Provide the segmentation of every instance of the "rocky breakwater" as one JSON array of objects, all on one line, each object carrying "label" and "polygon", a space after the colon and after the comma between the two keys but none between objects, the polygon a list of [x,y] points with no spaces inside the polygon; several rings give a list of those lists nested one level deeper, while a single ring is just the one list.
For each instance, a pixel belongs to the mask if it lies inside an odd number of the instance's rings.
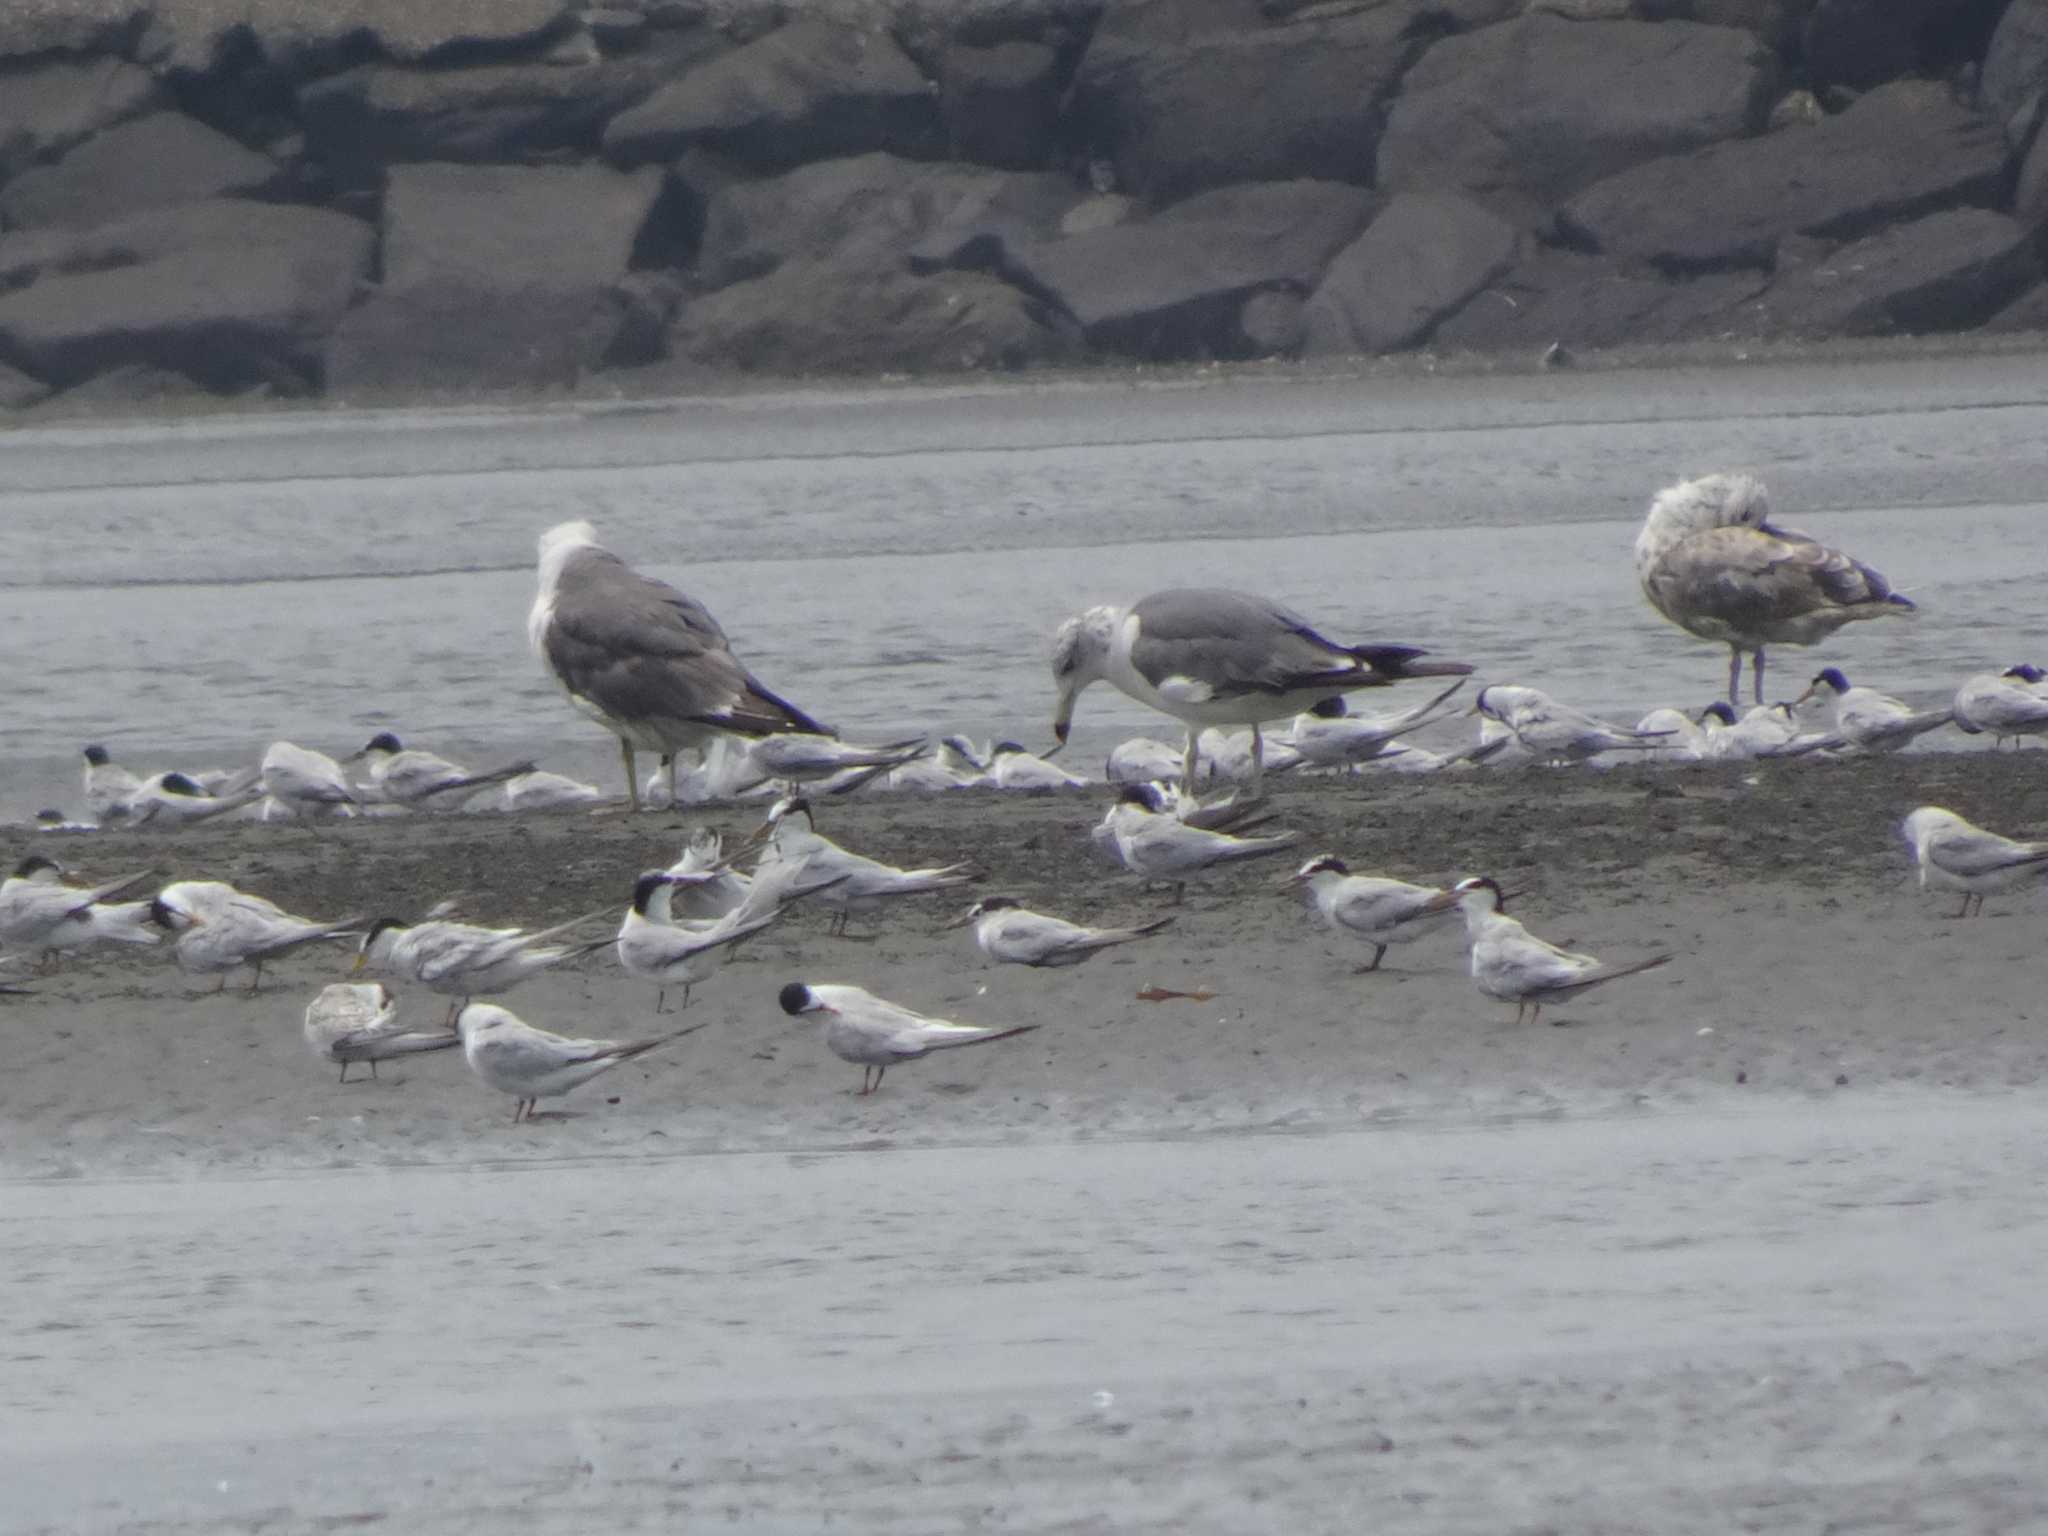
[{"label": "rocky breakwater", "polygon": [[22,406],[65,392],[127,401],[197,390],[376,398],[568,387],[601,370],[925,371],[1067,363],[1790,338],[2048,326],[2041,237],[2048,214],[2048,0],[855,0],[799,6],[702,0],[25,0],[0,9],[0,403]]}]

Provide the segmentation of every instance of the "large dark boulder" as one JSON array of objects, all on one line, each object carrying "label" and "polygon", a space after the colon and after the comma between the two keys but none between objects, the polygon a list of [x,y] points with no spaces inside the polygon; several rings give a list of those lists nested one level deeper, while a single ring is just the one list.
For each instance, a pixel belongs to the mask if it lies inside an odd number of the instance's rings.
[{"label": "large dark boulder", "polygon": [[957,43],[945,49],[940,60],[940,111],[949,157],[1010,169],[1040,169],[1052,160],[1063,83],[1060,56],[1055,48],[1038,42],[1014,41],[983,48]]},{"label": "large dark boulder", "polygon": [[1267,349],[1261,339],[1246,336],[1240,323],[1246,302],[1261,290],[1280,289],[1304,294],[1315,286],[1332,257],[1362,229],[1375,208],[1374,196],[1362,189],[1331,182],[1301,181],[1237,186],[1201,194],[1148,219],[1041,244],[1014,244],[1002,254],[1003,275],[1055,305],[1073,320],[1094,348],[1150,358],[1254,356]]},{"label": "large dark boulder", "polygon": [[1065,178],[1043,173],[1016,173],[945,162],[921,162],[880,153],[820,162],[766,180],[733,183],[713,193],[707,204],[697,266],[699,282],[712,288],[766,274],[787,259],[830,259],[843,266],[900,267],[913,250],[944,230],[941,244],[957,244],[973,234],[991,232],[1015,239],[1052,238],[1063,215],[1085,195]]},{"label": "large dark boulder", "polygon": [[50,395],[49,385],[17,369],[0,363],[0,410],[13,410],[33,405]]},{"label": "large dark boulder", "polygon": [[1968,0],[1817,0],[1804,29],[1804,53],[1810,78],[1817,87],[1840,86],[1861,92],[1912,73],[1921,62],[1928,30],[1953,19],[1953,13],[1967,8]]},{"label": "large dark boulder", "polygon": [[1571,193],[1631,165],[1754,132],[1765,122],[1777,74],[1773,53],[1752,33],[1685,22],[1574,21],[1537,14],[1435,43],[1405,78],[1378,148],[1378,180],[1385,189],[1462,190],[1519,222],[1532,222]]},{"label": "large dark boulder", "polygon": [[151,0],[13,0],[0,6],[0,59],[24,59],[51,53],[120,53],[131,43],[152,7]]},{"label": "large dark boulder", "polygon": [[1407,5],[1387,5],[1341,19],[1238,30],[1196,30],[1167,42],[1142,32],[1099,31],[1077,71],[1070,111],[1074,132],[1092,154],[1113,162],[1119,188],[1154,203],[1174,201],[1195,190],[1234,183],[1305,177],[1370,184],[1384,100],[1421,44],[1411,28],[1415,16]]},{"label": "large dark boulder", "polygon": [[151,208],[234,194],[261,193],[278,180],[281,168],[273,160],[180,113],[160,111],[119,123],[83,142],[55,162],[23,172],[0,190],[0,216],[13,228],[47,225],[92,226]]},{"label": "large dark boulder", "polygon": [[1643,19],[1657,21],[1679,19],[1719,26],[1739,27],[1755,33],[1782,58],[1794,51],[1815,0],[1639,0],[1636,11]]},{"label": "large dark boulder", "polygon": [[1413,346],[1427,339],[1436,325],[1511,264],[1519,243],[1515,228],[1483,207],[1455,193],[1398,193],[1360,236],[1335,256],[1304,311],[1305,350],[1312,354],[1380,353]]},{"label": "large dark boulder", "polygon": [[1990,41],[1983,62],[1980,86],[1982,108],[2004,128],[2014,145],[2027,144],[2039,119],[2044,93],[2048,93],[2048,0],[2011,0]]},{"label": "large dark boulder", "polygon": [[2028,232],[2013,219],[1986,208],[1949,210],[1886,229],[1784,270],[1754,305],[1755,327],[1765,335],[1803,337],[1965,331],[1983,324],[2041,279],[2041,263]]},{"label": "large dark boulder", "polygon": [[603,137],[606,153],[625,166],[670,159],[692,145],[712,148],[758,168],[781,169],[815,159],[878,150],[919,157],[936,157],[942,142],[936,100],[932,87],[887,33],[869,32],[822,20],[803,19],[696,68],[614,119]]},{"label": "large dark boulder", "polygon": [[252,55],[285,76],[299,76],[372,58],[414,63],[484,57],[531,47],[569,28],[575,7],[569,0],[307,0],[154,0],[135,48],[137,56],[163,72],[206,75]]},{"label": "large dark boulder", "polygon": [[630,310],[617,291],[661,188],[662,174],[650,168],[628,175],[600,165],[492,166],[436,164],[393,167],[385,197],[382,288],[342,321],[327,352],[327,383],[336,392],[358,396],[405,389],[543,387],[564,384],[609,360]]},{"label": "large dark boulder", "polygon": [[1999,199],[2006,151],[2002,135],[1988,119],[1956,103],[1946,88],[1930,82],[1901,82],[1872,92],[1837,117],[1638,166],[1587,189],[1559,212],[1564,232],[1600,251],[1684,271],[1736,264],[1769,265],[1779,241],[1790,234],[1853,239],[1886,223],[1957,205],[1994,203]]},{"label": "large dark boulder", "polygon": [[55,158],[98,131],[161,107],[166,99],[161,84],[146,71],[119,58],[42,59],[0,72],[0,183],[39,161]]},{"label": "large dark boulder", "polygon": [[[23,260],[23,236],[0,241],[0,269],[37,279],[0,297],[0,357],[62,386],[117,366],[140,364],[180,372],[225,392],[262,382],[286,389],[302,388],[315,374],[318,341],[332,328],[369,270],[375,232],[361,222],[330,211],[274,205],[222,203],[141,216],[125,225],[83,234],[66,250],[52,234],[31,236],[36,260]],[[94,260],[123,264],[90,267]]]},{"label": "large dark boulder", "polygon": [[2048,332],[2048,281],[2034,285],[1988,320],[1981,330],[1995,334],[2036,333]]},{"label": "large dark boulder", "polygon": [[1556,342],[1576,348],[1604,348],[1630,343],[1668,343],[1713,336],[1731,328],[1730,314],[1765,288],[1770,278],[1756,268],[1704,274],[1689,280],[1675,280],[1653,273],[1627,271],[1608,258],[1553,250],[1536,253],[1485,284],[1434,330],[1429,341],[1439,351],[1520,351],[1532,356]]},{"label": "large dark boulder", "polygon": [[918,275],[901,269],[849,268],[835,262],[791,261],[769,274],[686,302],[670,334],[673,354],[708,366],[784,374],[960,371],[971,369],[1015,369],[1073,359],[1076,340],[1042,304],[993,276],[966,271]]},{"label": "large dark boulder", "polygon": [[562,150],[596,151],[609,120],[678,74],[724,50],[722,39],[707,29],[660,31],[645,48],[580,67],[533,63],[438,67],[368,64],[310,82],[299,90],[298,103],[308,149],[348,185],[374,181],[384,165],[401,162],[511,162]]}]

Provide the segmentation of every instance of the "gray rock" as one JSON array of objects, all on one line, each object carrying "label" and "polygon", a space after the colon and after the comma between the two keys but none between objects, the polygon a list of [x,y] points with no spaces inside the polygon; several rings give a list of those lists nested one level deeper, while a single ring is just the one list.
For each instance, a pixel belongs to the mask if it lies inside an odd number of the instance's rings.
[{"label": "gray rock", "polygon": [[205,397],[211,392],[204,385],[182,372],[142,363],[116,366],[46,400],[50,414],[64,414],[81,410],[120,409],[143,405],[156,405]]},{"label": "gray rock", "polygon": [[2026,226],[2038,231],[2048,226],[2048,135],[2037,134],[2017,174],[2012,196],[2012,213]]},{"label": "gray rock", "polygon": [[1931,29],[1953,19],[1947,14],[1958,8],[1958,0],[1817,0],[1804,29],[1804,52],[1808,73],[1817,90],[1837,86],[1860,92],[1913,73],[1921,61],[1922,37]]},{"label": "gray rock", "polygon": [[2009,140],[2018,147],[2028,144],[2033,133],[2044,92],[2048,92],[2048,0],[2011,0],[1992,36],[1983,63],[1980,87],[1982,108],[2006,130]]},{"label": "gray rock", "polygon": [[982,48],[956,44],[943,51],[940,67],[940,113],[951,157],[1009,169],[1029,170],[1045,166],[1052,158],[1061,91],[1060,57],[1052,47],[1036,42],[1015,41]]},{"label": "gray rock", "polygon": [[1533,356],[1555,341],[1573,348],[1603,348],[1634,342],[1674,342],[1713,336],[1730,327],[1729,315],[1768,286],[1769,276],[1752,268],[1676,281],[1651,273],[1629,273],[1607,258],[1547,250],[1528,257],[1485,285],[1432,332],[1431,345],[1440,351],[1521,352]]},{"label": "gray rock", "polygon": [[328,392],[339,399],[359,401],[436,392],[465,398],[479,391],[565,388],[611,359],[628,318],[624,304],[609,291],[547,283],[479,289],[450,274],[379,293],[344,316],[324,350],[324,376]]},{"label": "gray rock", "polygon": [[424,68],[385,64],[365,65],[311,82],[298,92],[300,112],[312,151],[346,184],[374,181],[386,164],[417,161],[508,162],[565,149],[595,151],[612,116],[641,100],[674,75],[725,50],[726,44],[714,32],[662,31],[649,46],[630,55],[576,68],[533,63]]},{"label": "gray rock", "polygon": [[1995,124],[1956,103],[1944,88],[1931,82],[1902,82],[1873,91],[1845,112],[1810,127],[1796,127],[1638,166],[1587,189],[1559,212],[1559,226],[1575,238],[1606,253],[1682,270],[1739,264],[1768,265],[1780,239],[1794,233],[1851,239],[1886,223],[1961,204],[1991,204],[2000,197],[2005,145]]},{"label": "gray rock", "polygon": [[[1045,174],[1003,172],[977,166],[912,161],[879,153],[815,163],[772,179],[732,184],[714,193],[707,204],[698,262],[699,281],[710,289],[766,274],[786,259],[831,260],[843,266],[897,267],[916,250],[927,267],[961,264],[943,258],[976,236],[1049,238],[1084,193],[1063,178]],[[940,256],[922,246],[934,240]]]},{"label": "gray rock", "polygon": [[1015,369],[1070,360],[1077,354],[1074,339],[1034,300],[994,277],[966,271],[919,275],[900,270],[850,269],[835,263],[787,262],[771,274],[686,302],[670,336],[673,353],[705,365],[784,374],[901,372],[916,373],[984,369]]},{"label": "gray rock", "polygon": [[[82,234],[69,252],[47,248],[57,242],[47,234],[36,281],[0,296],[0,351],[53,383],[68,384],[115,367],[140,363],[184,373],[217,390],[235,390],[254,382],[301,383],[314,373],[318,340],[332,328],[368,271],[375,233],[360,221],[323,210],[248,204],[238,219],[231,205],[145,215],[119,228]],[[131,263],[97,268],[77,266],[96,255],[112,261],[133,254]],[[16,237],[9,237],[14,267],[23,270]]]},{"label": "gray rock", "polygon": [[0,8],[0,59],[20,59],[56,52],[80,54],[122,51],[140,28],[152,0],[11,0]]},{"label": "gray rock", "polygon": [[1376,204],[1371,194],[1359,188],[1328,182],[1251,183],[1201,194],[1148,219],[1042,244],[1013,246],[1004,253],[1003,275],[1065,311],[1095,348],[1151,358],[1246,356],[1248,341],[1239,323],[1246,299],[1270,287],[1305,292],[1314,287],[1332,257],[1364,227]]},{"label": "gray rock", "polygon": [[2041,262],[2027,230],[2007,216],[1980,207],[1946,211],[1886,229],[1784,272],[1755,303],[1756,324],[1767,335],[1810,337],[1958,331],[1981,326],[2041,279]]},{"label": "gray rock", "polygon": [[261,192],[278,180],[280,169],[271,159],[180,113],[164,111],[118,123],[77,146],[58,161],[23,172],[0,190],[0,214],[12,228],[48,225],[90,226],[150,208],[233,194]]},{"label": "gray rock", "polygon": [[1757,131],[1769,108],[1776,78],[1775,58],[1753,33],[1686,22],[1572,22],[1544,14],[1436,42],[1404,78],[1378,149],[1378,180],[1385,189],[1461,190],[1519,222],[1532,222],[1564,197],[1631,165]]},{"label": "gray rock", "polygon": [[415,63],[508,51],[539,44],[572,24],[572,0],[264,0],[153,0],[136,55],[164,72],[205,74],[224,66],[246,44],[270,67],[292,77],[371,57]]},{"label": "gray rock", "polygon": [[516,295],[537,289],[606,290],[627,272],[637,239],[660,192],[662,174],[650,168],[628,175],[600,165],[494,166],[432,164],[393,167],[386,191],[383,254],[385,291],[455,280],[480,291]]},{"label": "gray rock", "polygon": [[4,364],[0,364],[0,410],[17,410],[36,404],[50,394],[49,386],[32,376]]},{"label": "gray rock", "polygon": [[1414,346],[1427,339],[1436,325],[1505,269],[1514,260],[1518,239],[1515,228],[1479,205],[1454,193],[1398,193],[1358,238],[1336,255],[1305,309],[1305,349],[1311,354],[1379,353]]},{"label": "gray rock", "polygon": [[1301,351],[1306,337],[1305,300],[1302,294],[1290,289],[1262,289],[1246,299],[1238,317],[1238,327],[1245,354],[1254,357],[1294,356]]},{"label": "gray rock", "polygon": [[38,161],[55,158],[100,130],[163,105],[163,87],[147,72],[119,58],[44,59],[0,74],[0,183]]},{"label": "gray rock", "polygon": [[184,252],[254,246],[309,250],[330,239],[359,240],[367,226],[358,220],[344,218],[338,223],[330,212],[294,206],[232,199],[219,199],[145,211],[128,218],[85,229],[50,227],[0,234],[0,290],[18,289],[43,277],[140,265]]},{"label": "gray rock", "polygon": [[936,156],[941,140],[936,102],[931,86],[890,37],[819,20],[803,19],[696,68],[613,120],[603,137],[606,153],[626,166],[672,158],[694,144],[711,147],[759,168],[780,169],[814,159],[880,150],[920,157]]},{"label": "gray rock", "polygon": [[1639,13],[1647,20],[1683,19],[1710,25],[1738,27],[1754,32],[1781,56],[1789,53],[1799,40],[1801,29],[1816,0],[1640,0]]},{"label": "gray rock", "polygon": [[1981,329],[1993,334],[2039,333],[2048,332],[2048,283],[2037,283],[1987,321]]},{"label": "gray rock", "polygon": [[1299,176],[1369,184],[1384,100],[1420,45],[1409,29],[1412,7],[1392,4],[1338,20],[1233,31],[1199,31],[1171,43],[1116,32],[1098,33],[1078,69],[1071,110],[1074,128],[1091,152],[1113,161],[1119,188],[1155,203],[1169,202],[1202,188]]}]

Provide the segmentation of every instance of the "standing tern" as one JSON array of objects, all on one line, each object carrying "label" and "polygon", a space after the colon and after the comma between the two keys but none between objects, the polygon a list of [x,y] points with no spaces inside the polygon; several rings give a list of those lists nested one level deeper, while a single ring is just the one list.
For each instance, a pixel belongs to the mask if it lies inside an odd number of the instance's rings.
[{"label": "standing tern", "polygon": [[554,940],[607,914],[595,912],[532,934],[518,927],[489,928],[448,920],[431,920],[409,926],[397,918],[383,917],[372,923],[360,941],[356,966],[410,979],[455,1000],[450,1013],[473,997],[500,995],[539,973],[607,946],[609,938],[578,944],[555,944]]},{"label": "standing tern", "polygon": [[372,799],[413,808],[454,809],[482,789],[535,772],[535,764],[527,761],[476,774],[432,752],[407,747],[395,733],[379,732],[349,760],[366,760]]},{"label": "standing tern", "polygon": [[1175,904],[1182,902],[1188,878],[1218,865],[1269,856],[1293,848],[1300,838],[1292,832],[1256,837],[1236,836],[1191,825],[1177,816],[1158,810],[1153,796],[1143,785],[1124,788],[1104,824],[1109,838],[1123,867],[1148,879],[1173,882]]},{"label": "standing tern", "polygon": [[103,824],[127,815],[129,801],[141,787],[143,780],[130,770],[113,762],[107,748],[99,743],[84,747],[83,790],[88,812],[94,821]]},{"label": "standing tern", "polygon": [[688,1008],[692,986],[705,980],[722,965],[732,946],[778,921],[784,909],[781,903],[763,901],[747,902],[709,921],[678,922],[669,910],[672,890],[685,878],[664,870],[644,872],[636,881],[631,902],[613,941],[622,968],[630,975],[657,982],[656,1014],[662,1012],[667,987],[674,984],[683,988],[681,1007]]},{"label": "standing tern", "polygon": [[548,529],[539,539],[538,593],[529,616],[529,642],[575,706],[619,736],[631,809],[640,808],[634,749],[656,751],[671,765],[675,754],[721,736],[756,737],[792,732],[830,736],[830,730],[760,684],[736,659],[720,626],[704,606],[666,583],[639,574],[598,543],[591,523],[571,520]]},{"label": "standing tern", "polygon": [[1993,734],[1995,747],[2011,737],[2021,747],[2027,735],[2048,735],[2048,690],[2042,686],[2048,675],[2039,667],[2021,663],[1997,673],[1981,673],[1968,678],[1956,691],[1953,708],[1955,724],[1967,734]]},{"label": "standing tern", "polygon": [[810,801],[800,795],[777,800],[756,836],[768,843],[757,870],[757,878],[776,863],[801,864],[805,878],[824,883],[819,898],[837,910],[831,933],[843,937],[851,913],[869,911],[885,900],[951,888],[971,882],[976,876],[964,865],[905,870],[852,852],[817,833]]},{"label": "standing tern", "polygon": [[325,986],[304,1011],[303,1039],[316,1059],[341,1067],[338,1082],[347,1083],[351,1065],[367,1062],[373,1081],[377,1076],[377,1061],[452,1048],[462,1043],[453,1029],[413,1030],[398,1022],[395,999],[383,983],[336,983]]},{"label": "standing tern", "polygon": [[1471,950],[1471,973],[1480,990],[1487,996],[1517,1004],[1516,1024],[1528,1014],[1539,1023],[1543,1006],[1607,982],[1668,964],[1671,955],[1660,955],[1626,965],[1608,967],[1592,955],[1567,951],[1530,934],[1520,922],[1501,911],[1502,893],[1498,884],[1486,876],[1462,880],[1436,900],[1441,906],[1462,908]]},{"label": "standing tern", "polygon": [[1540,760],[1555,763],[1584,761],[1607,751],[1624,750],[1658,751],[1663,745],[1664,733],[1646,733],[1608,724],[1551,698],[1540,690],[1522,686],[1493,684],[1481,689],[1472,710],[1507,728],[1523,748]]},{"label": "standing tern", "polygon": [[1870,752],[1898,751],[1918,737],[1952,722],[1953,710],[1915,711],[1902,701],[1866,687],[1852,686],[1840,670],[1830,667],[1817,674],[1808,689],[1794,703],[1795,709],[1811,701],[1830,717],[1833,732],[1849,744]]},{"label": "standing tern", "polygon": [[1054,733],[1064,745],[1079,694],[1093,682],[1106,681],[1125,694],[1182,721],[1188,731],[1182,775],[1191,787],[1196,781],[1198,732],[1206,725],[1250,726],[1253,787],[1261,781],[1263,723],[1288,718],[1331,696],[1415,677],[1468,675],[1474,668],[1460,661],[1423,661],[1424,650],[1401,644],[1344,645],[1324,637],[1305,618],[1286,607],[1255,595],[1223,589],[1171,589],[1148,596],[1127,607],[1099,606],[1063,621],[1053,641],[1052,670],[1058,692]]},{"label": "standing tern", "polygon": [[469,1068],[485,1085],[516,1098],[514,1124],[532,1117],[540,1098],[560,1096],[622,1063],[705,1026],[696,1025],[661,1036],[625,1042],[568,1037],[530,1025],[501,1006],[472,1002],[460,1009],[455,1023]]},{"label": "standing tern", "polygon": [[1342,860],[1332,855],[1321,855],[1302,864],[1290,881],[1304,888],[1321,921],[1334,932],[1364,941],[1374,947],[1373,960],[1357,968],[1361,974],[1377,971],[1390,945],[1413,941],[1441,928],[1457,915],[1441,888],[1421,886],[1390,878],[1353,874]]},{"label": "standing tern", "polygon": [[977,945],[992,960],[1038,968],[1065,968],[1080,965],[1103,951],[1155,935],[1172,925],[1175,920],[1171,915],[1142,925],[1113,928],[1094,928],[1030,911],[1014,897],[999,895],[981,899],[947,927],[973,926]]},{"label": "standing tern", "polygon": [[79,887],[65,883],[63,869],[54,861],[38,854],[23,859],[0,887],[0,942],[25,950],[52,947],[50,937],[77,914],[98,903],[115,899],[137,890],[155,878],[154,872],[141,872],[94,887]]},{"label": "standing tern", "polygon": [[2048,842],[2021,842],[1982,829],[1944,808],[1922,805],[1904,819],[1901,830],[1917,859],[1920,887],[1960,891],[1963,899],[1956,916],[1967,916],[1973,908],[1981,915],[1984,895],[2018,886],[2048,873]]},{"label": "standing tern", "polygon": [[1647,599],[1668,621],[1701,638],[1730,645],[1728,703],[1738,703],[1743,652],[1753,656],[1754,701],[1762,703],[1766,644],[1814,645],[1851,622],[1914,612],[1914,604],[1895,592],[1879,572],[1802,534],[1771,525],[1765,486],[1747,474],[1719,473],[1669,486],[1654,497],[1635,546],[1636,572]]},{"label": "standing tern", "polygon": [[183,881],[164,886],[152,901],[152,921],[174,935],[173,951],[180,968],[191,974],[218,974],[220,981],[216,991],[224,990],[229,972],[245,964],[253,969],[249,995],[259,992],[264,963],[307,944],[353,935],[363,921],[360,915],[329,923],[292,915],[269,901],[218,881]]},{"label": "standing tern", "polygon": [[1040,1026],[982,1027],[931,1017],[897,1005],[853,985],[788,983],[779,992],[780,1007],[791,1016],[819,1013],[826,1017],[825,1044],[837,1057],[863,1068],[861,1097],[874,1093],[888,1067],[941,1050],[993,1042],[1026,1033]]}]

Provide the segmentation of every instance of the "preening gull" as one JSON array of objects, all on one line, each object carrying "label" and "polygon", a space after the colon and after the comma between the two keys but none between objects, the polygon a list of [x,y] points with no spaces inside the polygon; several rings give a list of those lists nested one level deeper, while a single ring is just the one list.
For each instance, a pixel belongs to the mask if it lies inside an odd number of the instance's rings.
[{"label": "preening gull", "polygon": [[1913,612],[1915,604],[1893,591],[1879,572],[1805,535],[1771,525],[1765,487],[1751,475],[1720,473],[1678,483],[1656,494],[1634,547],[1637,573],[1647,600],[1668,620],[1696,636],[1731,646],[1728,703],[1738,702],[1743,652],[1753,655],[1754,702],[1763,703],[1764,648],[1768,644],[1812,645],[1854,621]]},{"label": "preening gull", "polygon": [[634,757],[636,748],[658,752],[664,760],[721,736],[758,737],[783,733],[832,734],[829,729],[765,688],[736,660],[719,625],[703,605],[667,584],[640,574],[598,543],[590,523],[572,520],[548,529],[539,539],[539,590],[528,620],[531,645],[576,706],[619,736],[631,807],[640,807]]},{"label": "preening gull", "polygon": [[1053,730],[1061,743],[1066,742],[1077,697],[1091,683],[1106,680],[1126,695],[1181,720],[1186,727],[1185,782],[1195,783],[1198,734],[1204,726],[1249,726],[1252,730],[1253,786],[1258,785],[1262,760],[1261,724],[1295,715],[1330,697],[1407,678],[1469,675],[1473,666],[1459,661],[1422,661],[1423,650],[1400,644],[1341,644],[1324,637],[1302,616],[1266,598],[1226,589],[1171,589],[1148,596],[1127,607],[1099,606],[1065,620],[1055,635],[1051,667],[1059,693]]}]

